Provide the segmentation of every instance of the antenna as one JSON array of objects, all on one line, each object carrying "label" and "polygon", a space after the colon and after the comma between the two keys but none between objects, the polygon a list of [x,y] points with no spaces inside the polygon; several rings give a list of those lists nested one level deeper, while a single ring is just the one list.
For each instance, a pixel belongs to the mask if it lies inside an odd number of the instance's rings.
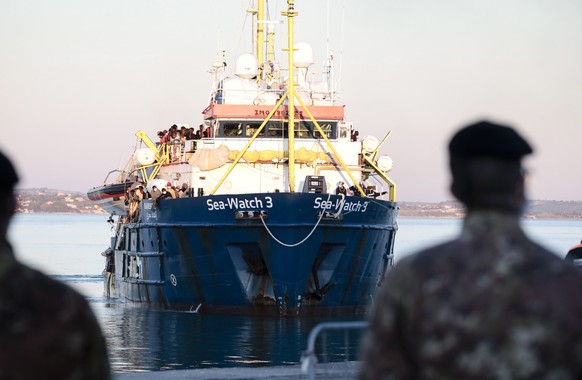
[{"label": "antenna", "polygon": [[330,0],[327,0],[326,20],[326,57],[330,57]]},{"label": "antenna", "polygon": [[338,86],[340,93],[341,91],[341,78],[342,74],[343,58],[343,52],[345,29],[345,19],[346,1],[348,0],[344,0],[343,2],[342,9],[341,22],[340,53],[340,59],[338,81],[339,85]]},{"label": "antenna", "polygon": [[324,74],[327,81],[328,90],[331,98],[331,105],[335,104],[336,96],[335,86],[333,54],[330,47],[330,0],[327,0],[326,21],[326,58],[324,64]]}]

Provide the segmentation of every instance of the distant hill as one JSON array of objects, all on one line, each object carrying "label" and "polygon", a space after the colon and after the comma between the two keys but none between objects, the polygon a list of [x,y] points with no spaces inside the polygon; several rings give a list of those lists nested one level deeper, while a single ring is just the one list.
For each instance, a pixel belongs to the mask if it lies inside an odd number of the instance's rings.
[{"label": "distant hill", "polygon": [[94,202],[89,200],[85,193],[42,188],[38,189],[16,189],[17,207],[16,213],[62,213],[97,214],[105,214],[106,212]]},{"label": "distant hill", "polygon": [[[85,193],[51,189],[41,188],[39,189],[17,189],[17,212],[22,213],[83,213],[102,214],[106,213],[94,202],[89,200]],[[405,217],[456,218],[464,216],[464,211],[461,204],[455,200],[436,203],[420,202],[399,202],[399,217]],[[582,219],[582,201],[537,201],[531,201],[524,217],[528,218],[551,219],[565,218],[570,219]]]},{"label": "distant hill", "polygon": [[[530,201],[524,215],[524,218],[535,219],[582,219],[582,201],[548,201],[537,200]],[[437,203],[413,202],[399,202],[399,216],[404,217],[464,217],[464,210],[461,203],[457,201],[446,201]]]}]

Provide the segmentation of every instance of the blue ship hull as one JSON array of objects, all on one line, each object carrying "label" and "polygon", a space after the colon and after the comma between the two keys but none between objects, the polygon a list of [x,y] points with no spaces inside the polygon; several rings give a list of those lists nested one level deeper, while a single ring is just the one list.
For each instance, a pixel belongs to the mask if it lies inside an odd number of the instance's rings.
[{"label": "blue ship hull", "polygon": [[238,313],[263,312],[287,315],[322,313],[363,313],[391,263],[396,227],[396,203],[371,198],[308,193],[262,193],[255,194],[206,196],[143,202],[138,222],[120,223],[117,238],[112,243],[108,277],[110,286],[119,298],[149,306],[200,311]]}]

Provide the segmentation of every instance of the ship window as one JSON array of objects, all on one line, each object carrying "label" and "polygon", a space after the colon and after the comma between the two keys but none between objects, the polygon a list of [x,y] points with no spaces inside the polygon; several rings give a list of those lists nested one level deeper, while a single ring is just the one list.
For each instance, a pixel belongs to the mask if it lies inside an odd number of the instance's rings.
[{"label": "ship window", "polygon": [[243,131],[241,123],[236,122],[234,123],[224,123],[221,129],[222,129],[222,135],[226,137],[235,137],[242,136]]},{"label": "ship window", "polygon": [[[219,130],[219,136],[226,137],[252,137],[262,123],[261,121],[251,122],[227,121],[229,122],[221,122]],[[288,138],[288,122],[275,120],[276,121],[269,121],[261,131],[257,137],[260,138],[266,137],[271,138]],[[315,127],[312,121],[301,120],[296,122],[294,130],[296,138],[303,139],[314,138],[321,139],[322,135]],[[337,122],[319,121],[319,125],[327,138],[332,139],[337,138]]]},{"label": "ship window", "polygon": [[[262,123],[247,123],[245,127],[245,133],[246,137],[252,137],[256,132],[259,128]],[[259,134],[258,137],[263,137],[265,133],[265,128],[263,128]]]},{"label": "ship window", "polygon": [[[323,123],[319,123],[319,125],[322,130],[327,138],[335,138],[334,124],[327,122],[321,122]],[[314,134],[315,138],[322,138],[322,136],[320,132],[314,126]]]},{"label": "ship window", "polygon": [[304,122],[298,122],[300,123],[295,123],[294,134],[295,138],[309,138],[311,134],[311,131],[308,125],[308,123]]},{"label": "ship window", "polygon": [[285,138],[288,136],[287,131],[287,123],[284,123],[280,121],[272,121],[268,123],[266,127],[267,131],[267,136],[273,138],[281,138],[281,137]]},{"label": "ship window", "polygon": [[[299,124],[295,129],[295,138],[315,138],[319,139],[323,138],[321,134],[317,129],[312,121],[308,121],[302,120]],[[328,139],[334,139],[336,135],[336,123],[328,122],[318,122],[320,127]]]}]

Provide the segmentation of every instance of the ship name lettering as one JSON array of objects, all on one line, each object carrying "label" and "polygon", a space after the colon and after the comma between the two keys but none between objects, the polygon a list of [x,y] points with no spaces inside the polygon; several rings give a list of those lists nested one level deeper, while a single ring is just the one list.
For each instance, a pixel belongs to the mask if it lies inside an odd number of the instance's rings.
[{"label": "ship name lettering", "polygon": [[319,197],[314,200],[314,208],[328,210],[332,209],[337,211],[341,208],[341,212],[366,212],[369,201],[362,202],[358,200],[357,202],[348,202],[342,203],[340,199],[337,199],[335,202],[330,200],[326,200],[320,197]]},{"label": "ship name lettering", "polygon": [[356,202],[346,202],[343,206],[343,207],[342,211],[347,212],[347,211],[354,212],[366,212],[367,207],[370,202],[368,201],[362,202],[358,201]]},{"label": "ship name lettering", "polygon": [[208,199],[207,202],[207,206],[209,211],[222,209],[221,210],[227,209],[226,208],[226,204],[222,201],[213,201],[212,199]]},{"label": "ship name lettering", "polygon": [[209,211],[231,209],[231,210],[242,209],[259,209],[264,208],[266,202],[266,208],[272,208],[273,206],[272,197],[265,197],[263,200],[258,197],[254,197],[254,199],[241,199],[237,197],[229,198],[224,201],[214,201],[211,199],[207,199],[207,207]]},{"label": "ship name lettering", "polygon": [[256,197],[253,199],[245,199],[231,198],[227,198],[227,201],[230,209],[238,209],[259,208],[263,208],[263,204],[262,200]]},{"label": "ship name lettering", "polygon": [[324,210],[330,209],[334,207],[334,202],[330,200],[324,200],[323,198],[319,197],[317,197],[314,201],[314,208],[317,209],[326,209]]}]

